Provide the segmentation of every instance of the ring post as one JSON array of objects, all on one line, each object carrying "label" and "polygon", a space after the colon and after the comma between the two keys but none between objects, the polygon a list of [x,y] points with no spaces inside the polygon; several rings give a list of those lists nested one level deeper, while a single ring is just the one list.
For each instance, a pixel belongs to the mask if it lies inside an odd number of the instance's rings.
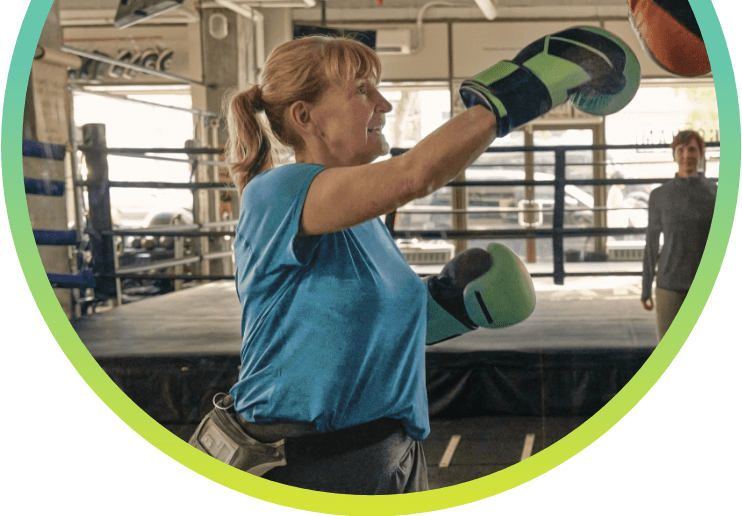
[{"label": "ring post", "polygon": [[88,228],[93,259],[93,267],[99,278],[97,284],[96,293],[109,298],[115,298],[120,305],[121,299],[118,282],[114,276],[115,272],[115,252],[113,243],[109,181],[109,173],[106,150],[105,124],[85,124],[83,128],[83,140],[86,147],[85,158],[88,170],[89,221]]},{"label": "ring post", "polygon": [[559,285],[563,285],[565,276],[564,263],[564,245],[563,241],[565,197],[566,171],[566,153],[564,149],[557,149],[555,152],[555,181],[553,221],[552,227],[553,235],[552,241],[553,247],[554,284]]}]

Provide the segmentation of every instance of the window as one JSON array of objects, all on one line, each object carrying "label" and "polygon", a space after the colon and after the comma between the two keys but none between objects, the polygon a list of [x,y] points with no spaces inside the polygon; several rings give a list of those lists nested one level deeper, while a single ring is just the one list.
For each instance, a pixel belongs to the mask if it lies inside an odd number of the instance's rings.
[{"label": "window", "polygon": [[[697,86],[648,85],[640,88],[632,102],[621,111],[605,118],[606,140],[611,145],[662,145],[656,149],[622,150],[608,149],[606,176],[610,179],[635,179],[672,178],[677,171],[670,149],[670,143],[677,132],[684,129],[698,130],[706,142],[720,142],[718,110],[715,91],[713,84]],[[609,188],[606,201],[608,227],[646,227],[649,193],[661,184],[614,185]],[[709,177],[718,179],[720,150],[718,146],[706,148],[706,160],[698,168]],[[609,238],[608,244],[631,245],[638,249],[643,248],[645,235],[622,235]]]},{"label": "window", "polygon": [[381,83],[378,90],[393,106],[392,111],[386,114],[386,123],[383,133],[392,148],[410,148],[450,119],[451,107],[450,102],[450,91],[447,84],[434,83],[430,84],[425,83],[412,85],[403,84]]},{"label": "window", "polygon": [[[632,102],[624,109],[606,118],[606,139],[609,144],[662,144],[668,147],[655,150],[643,150],[640,154],[635,151],[612,150],[608,152],[608,160],[613,174],[618,173],[627,178],[673,177],[678,168],[673,161],[669,146],[674,135],[680,130],[691,129],[698,131],[706,142],[720,142],[717,99],[713,85],[699,86],[648,86],[640,88]],[[705,170],[707,177],[719,177],[719,148],[707,148]]]},{"label": "window", "polygon": [[[107,146],[111,148],[149,148],[153,147],[184,148],[186,140],[193,138],[193,115],[189,112],[124,101],[92,94],[76,93],[74,97],[74,109],[75,125],[79,127],[91,123],[105,124]],[[192,210],[193,200],[190,190],[178,189],[111,188],[111,199],[114,224],[133,227],[141,225],[148,213],[154,210],[181,209]],[[110,155],[108,159],[110,181],[145,181],[188,182],[192,171],[188,163]],[[175,89],[170,88],[138,90],[132,87],[125,92],[129,98],[165,105],[189,109],[191,105],[190,89]],[[185,155],[169,154],[162,157],[184,159]]]},{"label": "window", "polygon": [[[386,124],[383,131],[385,137],[391,148],[407,149],[411,148],[450,119],[451,113],[450,91],[447,84],[403,84],[381,83],[379,90],[392,106],[392,111],[386,114]],[[398,213],[395,225],[397,229],[443,229],[450,226],[451,216],[451,188],[444,187],[430,195],[413,201]],[[380,160],[387,159],[391,156],[383,156]]]}]

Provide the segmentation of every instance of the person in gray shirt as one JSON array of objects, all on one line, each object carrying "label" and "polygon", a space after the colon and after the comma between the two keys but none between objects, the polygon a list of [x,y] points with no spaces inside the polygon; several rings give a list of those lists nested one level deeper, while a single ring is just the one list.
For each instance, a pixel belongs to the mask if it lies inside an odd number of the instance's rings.
[{"label": "person in gray shirt", "polygon": [[[674,159],[678,165],[678,171],[674,178],[651,192],[648,205],[648,223],[643,265],[643,279],[641,301],[645,309],[650,311],[656,307],[652,297],[652,287],[656,273],[657,279],[656,290],[657,338],[661,341],[684,301],[699,266],[710,230],[717,193],[717,185],[696,170],[704,154],[705,144],[699,133],[686,129],[676,135],[671,145]],[[661,233],[664,238],[662,252],[659,251]]]}]

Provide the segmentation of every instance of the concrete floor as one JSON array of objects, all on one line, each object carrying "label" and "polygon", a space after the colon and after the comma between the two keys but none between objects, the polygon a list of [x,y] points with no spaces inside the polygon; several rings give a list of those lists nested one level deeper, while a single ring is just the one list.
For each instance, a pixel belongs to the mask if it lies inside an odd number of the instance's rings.
[{"label": "concrete floor", "polygon": [[[510,348],[516,340],[521,347],[559,347],[572,348],[604,346],[645,347],[656,345],[654,325],[654,313],[644,310],[639,300],[641,289],[640,277],[631,276],[609,276],[605,277],[567,277],[564,285],[554,285],[552,278],[534,278],[538,299],[536,310],[529,320],[515,327],[498,331],[498,339],[492,339],[492,332],[478,330],[459,338],[465,340],[467,348],[500,345],[504,348]],[[459,419],[431,419],[431,435],[424,441],[430,488],[437,489],[462,483],[494,473],[519,462],[528,446],[527,435],[532,435],[533,443],[530,455],[534,455],[564,437],[586,421],[585,417],[476,417]],[[461,436],[448,465],[441,466],[441,460],[455,435]],[[449,342],[452,351],[462,343]]]},{"label": "concrete floor", "polygon": [[[570,417],[552,418],[522,417],[477,417],[460,419],[431,419],[431,434],[423,443],[428,465],[429,488],[433,490],[470,481],[502,470],[522,460],[539,452],[564,437],[584,422],[586,418]],[[453,445],[457,440],[455,436],[460,437],[455,447]]]}]

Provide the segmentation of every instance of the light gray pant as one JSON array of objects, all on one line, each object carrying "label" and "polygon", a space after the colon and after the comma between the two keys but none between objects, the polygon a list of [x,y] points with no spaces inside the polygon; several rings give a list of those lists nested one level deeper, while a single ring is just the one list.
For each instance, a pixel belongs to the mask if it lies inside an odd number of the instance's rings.
[{"label": "light gray pant", "polygon": [[664,289],[657,287],[655,294],[655,304],[657,325],[656,326],[658,342],[662,340],[678,312],[687,295],[688,291],[677,291]]},{"label": "light gray pant", "polygon": [[423,450],[422,442],[411,439],[404,430],[400,429],[382,441],[365,448],[330,457],[300,461],[272,469],[264,475],[264,478],[287,485],[317,491],[345,494],[370,495],[397,494],[428,490],[427,465]]}]

